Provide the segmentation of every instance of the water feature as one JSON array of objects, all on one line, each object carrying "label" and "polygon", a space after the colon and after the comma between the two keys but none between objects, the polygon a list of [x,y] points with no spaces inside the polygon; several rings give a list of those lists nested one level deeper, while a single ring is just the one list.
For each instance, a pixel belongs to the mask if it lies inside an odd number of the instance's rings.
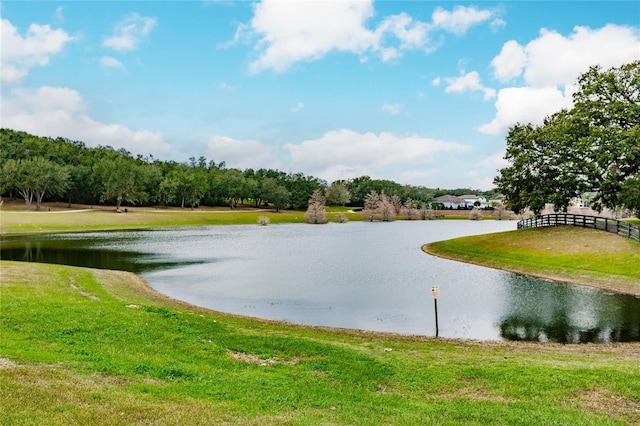
[{"label": "water feature", "polygon": [[434,306],[428,290],[433,284],[440,287],[438,306],[440,336],[467,339],[579,342],[640,341],[640,298],[579,286],[562,284],[429,256],[420,250],[421,244],[455,237],[516,229],[516,223],[507,221],[399,221],[391,223],[359,223],[317,225],[225,226],[4,238],[0,252],[3,259],[26,260],[125,270],[140,273],[156,290],[180,300],[220,311],[303,324],[427,335],[435,335]]}]

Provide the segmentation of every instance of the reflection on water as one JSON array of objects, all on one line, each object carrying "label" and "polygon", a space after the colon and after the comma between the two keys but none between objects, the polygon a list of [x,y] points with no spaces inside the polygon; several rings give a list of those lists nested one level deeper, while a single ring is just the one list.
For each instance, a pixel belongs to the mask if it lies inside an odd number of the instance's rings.
[{"label": "reflection on water", "polygon": [[103,235],[110,240],[109,246],[102,247],[96,241],[96,236],[89,234],[71,234],[57,240],[52,237],[28,237],[3,239],[0,246],[0,259],[8,260],[60,264],[101,269],[122,270],[136,273],[140,273],[199,263],[199,261],[176,261],[157,254],[121,249],[123,237],[104,233]]},{"label": "reflection on water", "polygon": [[226,226],[12,238],[3,238],[0,253],[2,259],[49,262],[110,269],[120,269],[140,273],[157,291],[193,304],[220,311],[303,324],[427,335],[435,335],[434,307],[428,291],[431,285],[441,286],[438,307],[440,336],[463,339],[548,341],[570,343],[585,342],[640,341],[640,299],[584,287],[561,284],[433,257],[422,253],[419,247],[424,243],[469,235],[515,229],[515,222],[483,221],[399,221],[391,223],[355,223],[322,225]]},{"label": "reflection on water", "polygon": [[543,287],[536,285],[536,280],[512,274],[506,276],[510,310],[502,317],[499,324],[501,337],[510,340],[545,341],[564,343],[610,342],[615,341],[623,342],[640,341],[640,310],[636,298],[609,293],[586,287],[549,283]]}]

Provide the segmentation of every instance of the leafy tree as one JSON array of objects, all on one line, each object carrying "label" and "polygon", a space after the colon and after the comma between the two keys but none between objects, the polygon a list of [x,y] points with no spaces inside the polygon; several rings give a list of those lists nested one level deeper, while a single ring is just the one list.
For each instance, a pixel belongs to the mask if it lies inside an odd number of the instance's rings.
[{"label": "leafy tree", "polygon": [[116,200],[116,209],[119,209],[123,201],[134,203],[143,202],[147,199],[148,195],[144,190],[144,175],[141,169],[141,166],[136,163],[134,159],[122,155],[118,155],[114,158],[103,162],[97,165],[96,170],[98,176],[102,184],[102,201],[112,200]]},{"label": "leafy tree", "polygon": [[314,177],[306,176],[302,173],[288,174],[286,178],[281,184],[290,192],[290,201],[289,199],[290,208],[303,208],[307,206],[308,200],[314,190],[318,190],[326,186],[326,183]]},{"label": "leafy tree", "polygon": [[635,176],[637,177],[627,179],[621,187],[619,198],[622,205],[634,212],[636,217],[640,218],[640,176]]},{"label": "leafy tree", "polygon": [[2,168],[2,176],[3,186],[17,190],[20,195],[24,198],[27,210],[30,210],[34,197],[36,201],[36,210],[41,210],[42,200],[46,194],[60,194],[64,192],[67,186],[68,176],[68,172],[64,167],[42,157],[36,157],[23,160],[17,160],[10,159],[5,161]]},{"label": "leafy tree", "polygon": [[22,160],[9,159],[3,162],[1,171],[2,171],[1,181],[3,192],[9,190],[15,190],[24,198],[27,210],[30,210],[34,194],[32,186],[29,183],[27,172],[27,167],[25,167]]},{"label": "leafy tree", "polygon": [[595,209],[624,207],[634,210],[638,209],[634,195],[635,181],[640,174],[640,60],[605,72],[598,67],[592,67],[578,79],[579,88],[574,95],[574,107],[570,110],[563,110],[547,118],[542,126],[516,124],[510,129],[507,136],[507,148],[505,157],[511,164],[500,171],[494,182],[506,198],[506,206],[518,213],[528,207],[538,215],[547,201],[551,202],[556,210],[566,210],[571,199],[585,192],[595,192],[594,205]]},{"label": "leafy tree", "polygon": [[228,201],[228,203],[231,208],[235,208],[238,202],[251,197],[252,194],[251,189],[248,184],[248,180],[239,169],[229,169],[222,174],[221,185],[225,197]]},{"label": "leafy tree", "polygon": [[29,181],[32,186],[36,201],[36,210],[39,211],[41,210],[42,201],[46,193],[58,195],[63,194],[68,184],[68,171],[62,166],[46,159],[41,157],[36,157],[30,162],[25,162],[29,166],[28,172],[30,177]]},{"label": "leafy tree", "polygon": [[67,166],[68,175],[69,177],[66,192],[66,197],[67,205],[70,209],[72,201],[74,202],[89,204],[93,204],[97,201],[95,191],[94,175],[90,166],[82,165],[71,166]]},{"label": "leafy tree", "polygon": [[544,207],[547,199],[547,191],[544,191],[540,170],[542,166],[541,150],[537,148],[535,130],[531,124],[513,126],[509,131],[507,137],[507,147],[505,157],[512,165],[502,169],[499,176],[494,179],[494,183],[505,196],[507,207],[519,214],[528,207],[532,209],[536,215],[540,213]]},{"label": "leafy tree", "polygon": [[574,105],[573,113],[589,123],[589,132],[582,147],[590,153],[589,157],[593,165],[587,171],[597,193],[594,203],[596,207],[602,206],[611,208],[622,207],[634,209],[633,197],[627,198],[628,191],[624,190],[627,180],[635,180],[640,174],[640,60],[629,64],[603,71],[597,66],[591,67],[579,80],[580,90],[574,94]]},{"label": "leafy tree", "polygon": [[262,191],[262,198],[268,202],[273,204],[277,213],[286,205],[289,200],[291,196],[290,192],[285,188],[279,184],[275,178],[267,178],[263,180]]},{"label": "leafy tree", "polygon": [[181,164],[167,174],[159,185],[162,190],[162,198],[169,202],[178,202],[183,209],[186,203],[192,208],[199,205],[207,189],[207,169],[191,167]]},{"label": "leafy tree", "polygon": [[179,183],[177,179],[172,178],[171,172],[164,177],[159,186],[158,191],[158,197],[157,202],[162,206],[167,206],[171,204],[176,200],[176,196],[179,192],[178,187]]},{"label": "leafy tree", "polygon": [[351,201],[349,191],[344,185],[341,181],[334,181],[331,185],[326,192],[326,200],[328,204],[333,205],[340,205],[344,206]]},{"label": "leafy tree", "polygon": [[318,224],[324,224],[328,222],[328,218],[325,206],[326,202],[325,198],[320,191],[316,189],[313,192],[310,199],[308,201],[308,207],[306,211],[304,216],[307,223]]}]

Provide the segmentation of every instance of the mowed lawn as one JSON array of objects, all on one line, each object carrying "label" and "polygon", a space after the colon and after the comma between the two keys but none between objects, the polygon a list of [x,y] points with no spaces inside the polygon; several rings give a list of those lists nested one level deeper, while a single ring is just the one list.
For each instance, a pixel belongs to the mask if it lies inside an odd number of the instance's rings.
[{"label": "mowed lawn", "polygon": [[0,262],[1,327],[0,364],[0,423],[4,425],[90,425],[139,424],[154,425],[245,424],[254,425],[381,424],[404,425],[505,424],[524,425],[619,425],[640,423],[640,344],[572,345],[460,341],[296,326],[228,315],[193,307],[155,293],[137,275],[115,271],[103,271],[55,265]]},{"label": "mowed lawn", "polygon": [[[4,235],[49,232],[76,232],[123,229],[139,229],[159,227],[249,224],[257,224],[260,217],[267,217],[270,224],[285,223],[304,223],[304,211],[284,210],[277,212],[271,209],[216,209],[204,208],[192,209],[188,208],[182,209],[145,208],[127,207],[127,213],[116,213],[115,209],[95,208],[65,209],[58,206],[50,212],[46,206],[42,211],[25,211],[21,204],[17,209],[14,203],[13,209],[0,211],[0,233]],[[342,212],[350,220],[361,220],[361,214],[348,212],[345,207],[328,213],[329,220],[333,221],[338,213]]]},{"label": "mowed lawn", "polygon": [[[613,425],[640,424],[640,343],[569,345],[516,342],[475,342],[298,326],[224,314],[191,306],[156,293],[139,277],[130,273],[51,265],[1,261],[0,266],[0,425],[190,425],[213,424],[271,425],[459,425],[511,424],[516,425]],[[532,270],[555,270],[572,275],[586,266],[590,277],[607,277],[638,286],[638,244],[600,231],[551,228],[472,237],[435,244],[449,249],[450,256]],[[31,213],[3,211],[0,217],[3,233],[67,231],[233,223],[256,223],[259,215],[272,214],[272,222],[302,220],[303,212],[271,212],[156,211],[136,209],[120,214],[109,211]]]}]

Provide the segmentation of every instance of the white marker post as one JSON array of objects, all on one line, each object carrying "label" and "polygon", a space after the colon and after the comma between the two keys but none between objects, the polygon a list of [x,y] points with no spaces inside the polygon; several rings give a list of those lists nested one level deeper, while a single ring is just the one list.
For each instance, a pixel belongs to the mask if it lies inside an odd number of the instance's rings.
[{"label": "white marker post", "polygon": [[438,320],[437,301],[437,300],[439,296],[439,287],[437,286],[432,286],[431,289],[431,295],[434,300],[435,314],[436,338],[439,334]]}]

